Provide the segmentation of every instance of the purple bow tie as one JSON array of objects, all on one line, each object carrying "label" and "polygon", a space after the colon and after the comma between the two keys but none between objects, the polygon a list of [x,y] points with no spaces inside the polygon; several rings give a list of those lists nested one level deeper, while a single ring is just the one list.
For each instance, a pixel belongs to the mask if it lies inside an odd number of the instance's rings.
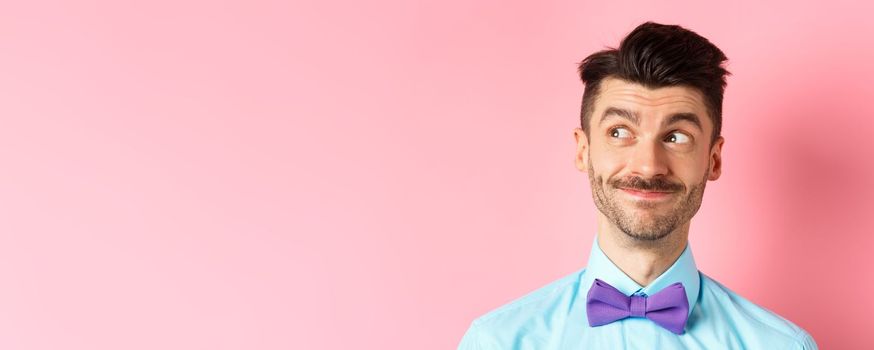
[{"label": "purple bow tie", "polygon": [[650,296],[633,295],[629,297],[609,284],[596,278],[588,293],[587,300],[587,312],[589,325],[593,327],[600,326],[629,317],[644,317],[651,320],[657,324],[676,334],[683,334],[688,315],[689,306],[684,286],[679,282],[669,285],[662,290]]}]

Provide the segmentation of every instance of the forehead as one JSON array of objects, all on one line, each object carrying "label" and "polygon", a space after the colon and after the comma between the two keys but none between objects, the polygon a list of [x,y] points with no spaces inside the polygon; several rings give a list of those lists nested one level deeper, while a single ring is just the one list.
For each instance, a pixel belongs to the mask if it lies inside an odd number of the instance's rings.
[{"label": "forehead", "polygon": [[694,113],[707,120],[707,111],[702,94],[696,89],[684,86],[670,86],[651,89],[639,84],[629,82],[613,77],[607,77],[601,83],[598,96],[595,102],[595,121],[600,120],[601,114],[607,107],[615,107],[633,110],[643,115],[644,119],[659,118],[675,113]]}]

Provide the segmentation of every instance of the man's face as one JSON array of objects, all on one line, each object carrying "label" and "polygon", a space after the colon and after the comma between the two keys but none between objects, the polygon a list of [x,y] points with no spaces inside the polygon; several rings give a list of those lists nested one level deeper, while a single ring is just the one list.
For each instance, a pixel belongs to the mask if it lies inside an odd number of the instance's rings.
[{"label": "man's face", "polygon": [[716,180],[721,172],[721,149],[724,139],[719,137],[710,148],[713,124],[707,113],[703,97],[695,88],[675,86],[652,89],[611,77],[602,80],[599,95],[594,104],[594,110],[588,122],[589,132],[588,138],[579,127],[575,132],[578,148],[576,164],[579,169],[588,173],[594,201],[599,211],[618,228],[632,238],[651,241],[663,238],[691,219],[700,207],[707,180]]}]

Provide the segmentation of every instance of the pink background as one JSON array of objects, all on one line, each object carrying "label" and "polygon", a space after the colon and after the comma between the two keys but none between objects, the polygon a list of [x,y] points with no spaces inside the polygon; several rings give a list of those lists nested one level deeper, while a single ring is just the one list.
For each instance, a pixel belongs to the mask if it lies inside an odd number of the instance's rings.
[{"label": "pink background", "polygon": [[[312,0],[303,2],[151,1],[7,2],[0,6],[0,160],[0,349],[453,349],[473,318],[584,266],[595,229],[595,210],[585,175],[573,167],[573,127],[577,127],[582,86],[575,73],[577,61],[618,40],[643,20],[684,25],[711,39],[729,55],[731,73],[724,106],[724,174],[708,186],[703,205],[692,225],[691,240],[700,269],[743,295],[808,329],[823,349],[874,348],[871,335],[874,275],[870,259],[874,245],[874,27],[869,8],[840,1],[810,3],[745,1],[706,5],[699,2],[597,1],[514,2],[418,1],[332,3]],[[835,306],[815,298],[826,293],[837,296]]]}]

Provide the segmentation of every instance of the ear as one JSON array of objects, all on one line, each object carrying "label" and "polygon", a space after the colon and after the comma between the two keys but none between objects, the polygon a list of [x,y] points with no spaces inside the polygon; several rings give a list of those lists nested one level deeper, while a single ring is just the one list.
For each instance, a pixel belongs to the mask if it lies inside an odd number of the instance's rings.
[{"label": "ear", "polygon": [[575,165],[581,172],[588,173],[588,138],[585,133],[581,128],[574,128],[574,135],[576,143],[576,148]]},{"label": "ear", "polygon": [[708,180],[712,181],[716,180],[720,177],[722,168],[721,155],[721,150],[724,143],[724,137],[719,136],[713,146],[710,153],[710,171],[709,175]]}]

